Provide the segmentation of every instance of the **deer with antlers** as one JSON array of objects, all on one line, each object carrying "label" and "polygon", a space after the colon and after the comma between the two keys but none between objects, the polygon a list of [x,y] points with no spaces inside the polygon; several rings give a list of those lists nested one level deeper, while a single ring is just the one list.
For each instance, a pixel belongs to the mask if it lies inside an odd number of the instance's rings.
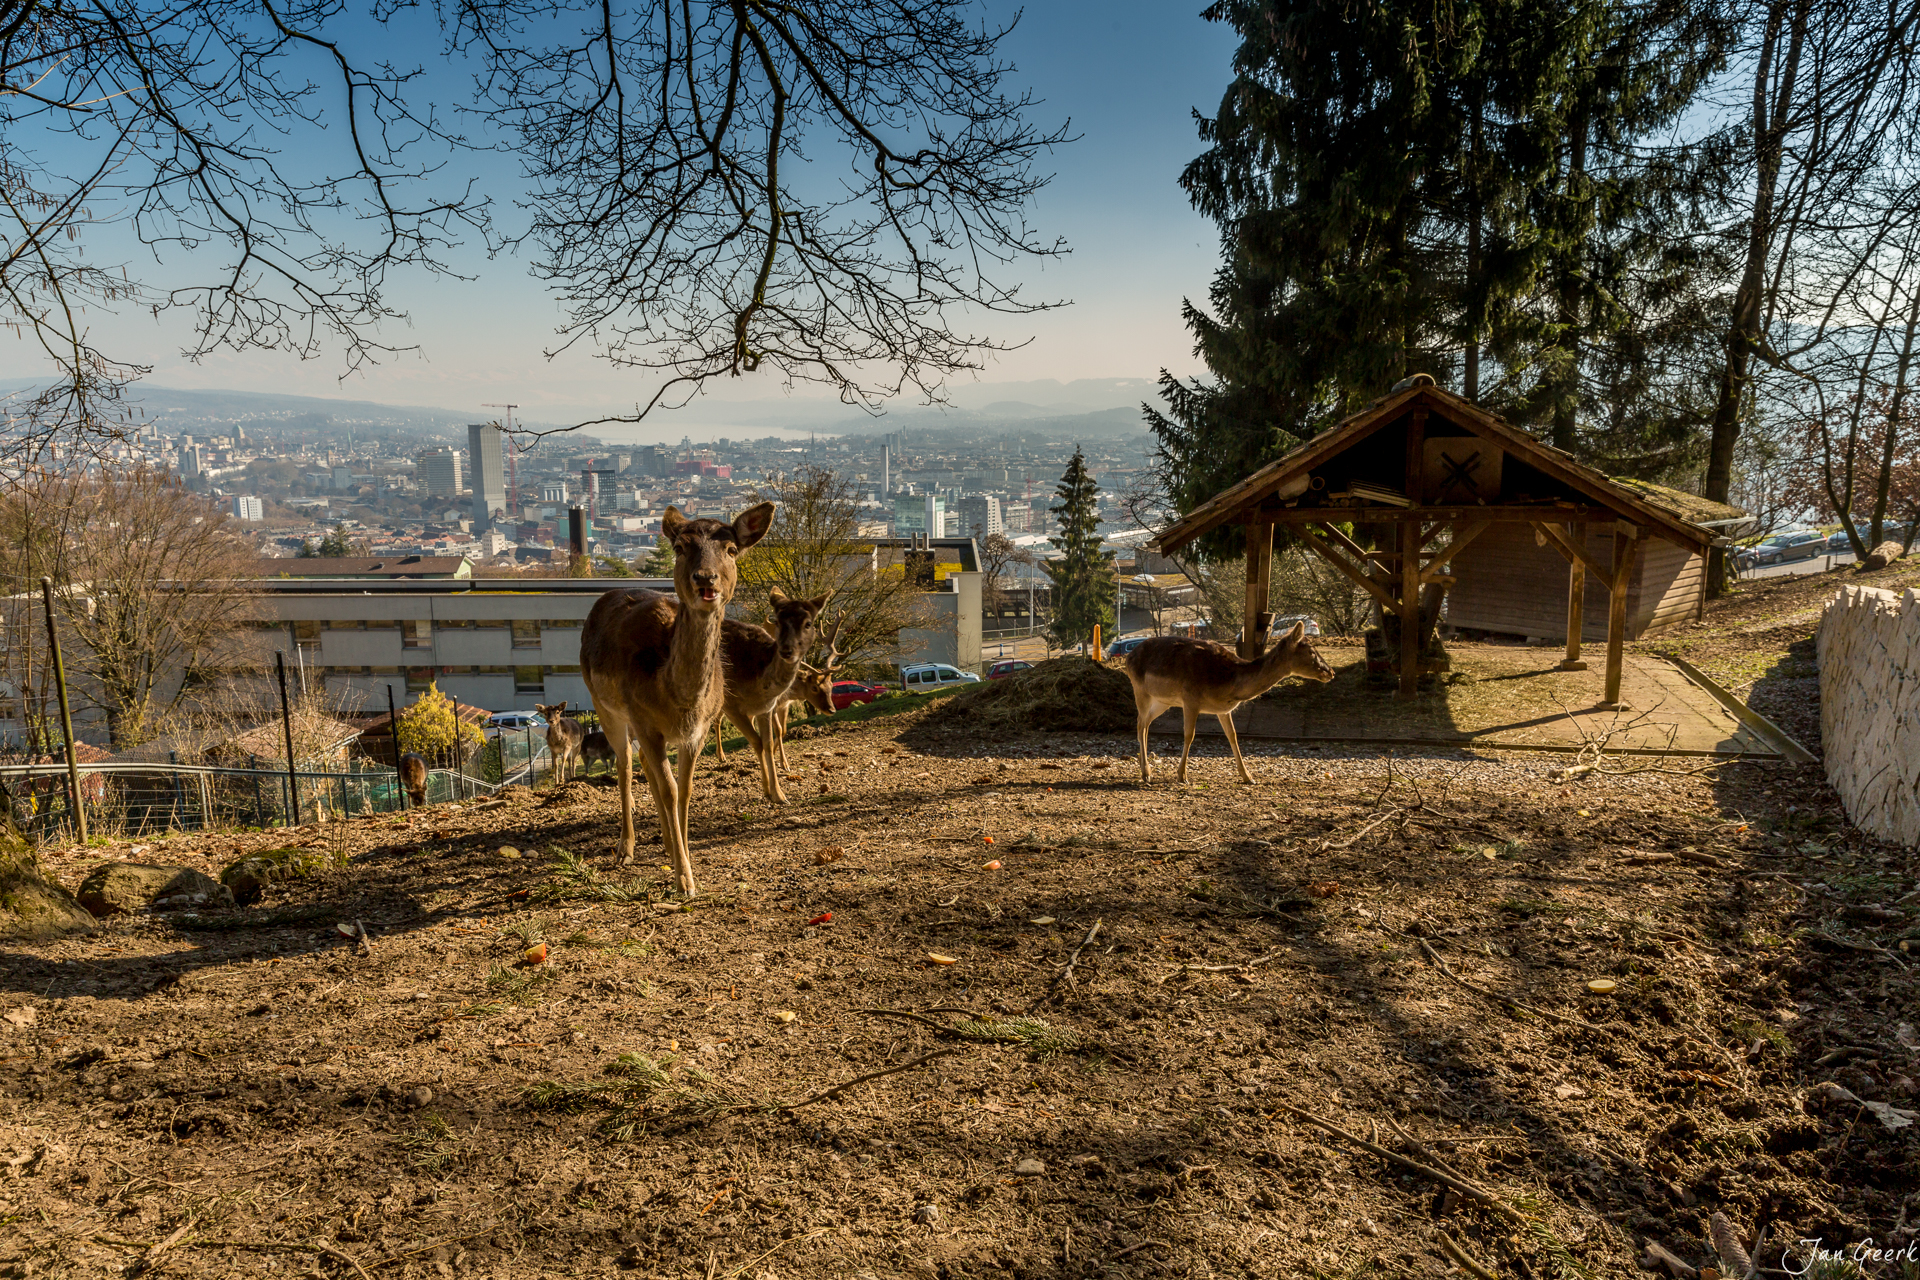
[{"label": "deer with antlers", "polygon": [[[662,534],[675,549],[674,596],[641,589],[609,592],[598,599],[581,634],[581,668],[601,724],[614,749],[621,801],[621,825],[615,865],[630,862],[635,850],[632,786],[632,756],[639,755],[680,890],[691,898],[697,891],[687,826],[693,768],[714,718],[720,713],[726,692],[721,650],[726,607],[737,584],[737,555],[759,542],[771,527],[775,505],[764,501],[728,522],[705,518],[689,520],[671,506],[662,519]],[[676,755],[671,773],[666,762],[669,751]]]},{"label": "deer with antlers", "polygon": [[1189,757],[1199,715],[1215,714],[1231,747],[1242,782],[1254,782],[1242,755],[1232,717],[1236,708],[1291,675],[1326,682],[1336,674],[1304,637],[1304,623],[1296,623],[1261,659],[1242,660],[1232,650],[1215,642],[1177,637],[1159,637],[1147,640],[1128,655],[1124,666],[1135,696],[1142,783],[1151,781],[1147,732],[1152,721],[1174,705],[1184,711],[1184,740],[1177,781],[1185,784]]},{"label": "deer with antlers", "polygon": [[770,720],[774,730],[774,758],[776,768],[784,772],[788,766],[784,750],[789,706],[794,703],[805,703],[814,710],[829,715],[835,712],[831,691],[834,672],[842,667],[847,655],[837,647],[844,620],[844,614],[824,637],[828,650],[827,663],[817,668],[803,661],[791,685],[775,707]]},{"label": "deer with antlers", "polygon": [[776,586],[768,595],[774,611],[774,631],[733,619],[723,623],[722,654],[728,672],[723,708],[726,718],[739,728],[759,761],[763,790],[769,799],[781,804],[787,801],[776,770],[775,751],[781,737],[776,723],[809,648],[813,645],[817,616],[831,598],[832,591],[813,599],[793,599]]}]

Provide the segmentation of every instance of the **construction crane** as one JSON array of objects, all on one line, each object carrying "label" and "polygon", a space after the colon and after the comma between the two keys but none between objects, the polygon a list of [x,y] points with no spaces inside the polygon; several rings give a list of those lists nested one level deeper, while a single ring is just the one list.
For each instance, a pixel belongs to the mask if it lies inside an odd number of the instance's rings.
[{"label": "construction crane", "polygon": [[516,522],[520,519],[520,504],[517,486],[517,449],[511,440],[511,417],[513,409],[521,406],[514,404],[483,403],[483,407],[501,407],[507,411],[503,433],[509,436],[507,444],[507,461],[509,472],[509,497],[510,507]]}]

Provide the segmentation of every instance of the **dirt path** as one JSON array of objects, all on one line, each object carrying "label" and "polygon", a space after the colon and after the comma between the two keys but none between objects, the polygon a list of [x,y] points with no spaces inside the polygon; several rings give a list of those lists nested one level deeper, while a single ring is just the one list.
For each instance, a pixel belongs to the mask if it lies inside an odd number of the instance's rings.
[{"label": "dirt path", "polygon": [[[1701,1263],[1708,1210],[1794,1238],[1879,1239],[1914,1217],[1915,1139],[1810,1089],[1828,1078],[1866,1099],[1911,1107],[1913,977],[1893,944],[1907,929],[1912,865],[1840,829],[1812,771],[1768,765],[1553,782],[1554,758],[1306,752],[1255,757],[1258,786],[1239,787],[1216,743],[1188,787],[1138,787],[1125,739],[1076,735],[989,742],[924,728],[918,713],[795,742],[794,804],[775,812],[741,768],[702,774],[692,825],[707,894],[688,912],[661,902],[661,866],[617,882],[606,867],[616,800],[603,785],[296,836],[352,855],[350,867],[252,908],[313,916],[278,928],[209,929],[219,919],[123,918],[94,940],[0,952],[0,1274],[432,1276],[1431,1276],[1445,1270],[1441,1234],[1504,1276],[1627,1275],[1647,1239]],[[1518,1217],[1442,1195],[1434,1180],[1360,1151],[1282,1108],[1291,1106],[1485,1187]],[[282,834],[166,841],[137,855],[215,870],[242,850],[286,843]],[[943,1049],[951,1054],[798,1108],[783,1105]],[[58,860],[68,882],[125,846]],[[363,921],[374,938],[364,956],[331,920]],[[534,941],[550,947],[544,966],[518,963]]]}]

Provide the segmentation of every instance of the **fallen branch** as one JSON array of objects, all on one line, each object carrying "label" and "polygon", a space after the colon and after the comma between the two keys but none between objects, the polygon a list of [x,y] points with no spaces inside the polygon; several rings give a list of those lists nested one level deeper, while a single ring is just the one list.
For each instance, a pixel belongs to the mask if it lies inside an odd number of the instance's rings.
[{"label": "fallen branch", "polygon": [[1420,947],[1445,976],[1457,984],[1486,998],[1537,1017],[1589,1030],[1601,1030],[1596,1026],[1581,1019],[1553,1013],[1487,990],[1462,978],[1454,972],[1425,939],[1415,938]]},{"label": "fallen branch", "polygon": [[954,1055],[960,1051],[957,1047],[938,1050],[903,1064],[858,1076],[800,1100],[779,1105],[776,1110],[787,1111],[829,1099],[860,1084],[911,1070],[937,1059]]},{"label": "fallen branch", "polygon": [[1063,979],[1069,986],[1078,986],[1073,974],[1079,957],[1084,949],[1091,944],[1102,927],[1103,919],[1097,918],[1083,939],[1071,954],[1067,963],[1055,976],[1052,986],[1057,987]]},{"label": "fallen branch", "polygon": [[1173,978],[1185,973],[1243,974],[1259,966],[1286,954],[1286,948],[1280,948],[1247,962],[1223,965],[1182,964],[1177,966],[1167,966],[1173,970],[1156,981],[1162,986]]},{"label": "fallen branch", "polygon": [[1497,1273],[1472,1258],[1443,1231],[1436,1234],[1442,1250],[1456,1263],[1478,1280],[1498,1280]]},{"label": "fallen branch", "polygon": [[1453,1175],[1410,1159],[1355,1135],[1305,1111],[1285,1103],[1276,1103],[1279,1109],[1371,1153],[1445,1186],[1515,1222],[1529,1221],[1521,1213],[1490,1193]]}]

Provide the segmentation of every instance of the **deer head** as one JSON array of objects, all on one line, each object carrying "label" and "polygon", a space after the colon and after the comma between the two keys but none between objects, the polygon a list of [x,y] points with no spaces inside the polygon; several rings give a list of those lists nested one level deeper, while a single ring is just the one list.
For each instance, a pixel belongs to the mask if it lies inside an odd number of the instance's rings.
[{"label": "deer head", "polygon": [[832,596],[832,591],[811,599],[789,598],[781,588],[775,587],[768,594],[774,613],[774,634],[780,660],[790,663],[801,661],[812,642],[815,620]]},{"label": "deer head", "polygon": [[844,665],[847,654],[838,648],[837,642],[843,628],[845,617],[844,612],[833,624],[823,639],[829,649],[825,664],[818,667],[802,662],[792,687],[808,705],[824,714],[834,714],[831,692],[834,672]]},{"label": "deer head", "polygon": [[677,594],[687,608],[700,614],[721,614],[737,585],[737,555],[760,541],[770,528],[775,510],[773,502],[764,502],[743,512],[730,523],[708,518],[689,520],[675,507],[669,505],[662,520],[662,534],[675,549],[674,581]]},{"label": "deer head", "polygon": [[536,704],[536,712],[550,724],[556,723],[563,718],[570,703],[564,702],[558,704]]},{"label": "deer head", "polygon": [[1274,652],[1284,655],[1277,660],[1283,668],[1281,678],[1291,675],[1324,683],[1335,679],[1335,672],[1305,637],[1304,622],[1296,622],[1294,626],[1277,640]]}]

